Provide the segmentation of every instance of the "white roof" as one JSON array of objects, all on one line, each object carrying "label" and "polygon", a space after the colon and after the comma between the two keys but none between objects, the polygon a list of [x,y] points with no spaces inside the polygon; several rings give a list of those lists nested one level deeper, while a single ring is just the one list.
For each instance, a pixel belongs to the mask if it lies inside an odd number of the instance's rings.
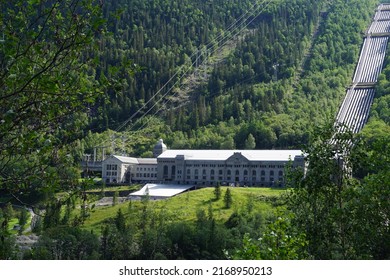
[{"label": "white roof", "polygon": [[132,163],[137,164],[138,162],[136,158],[123,156],[111,155],[111,156],[105,159],[105,161],[111,158],[113,158],[118,160],[123,163]]},{"label": "white roof", "polygon": [[157,184],[146,184],[142,189],[136,192],[130,193],[129,196],[145,196],[147,192],[147,188],[150,197],[171,197],[187,190],[193,187],[190,185],[179,185]]},{"label": "white roof", "polygon": [[157,163],[157,158],[137,158],[139,164],[152,165],[152,164],[156,165]]},{"label": "white roof", "polygon": [[114,155],[109,156],[106,160],[112,158],[116,159],[121,162],[124,163],[143,164],[157,164],[157,159],[155,158],[138,158],[122,156]]},{"label": "white roof", "polygon": [[300,150],[168,150],[157,157],[160,159],[165,158],[173,159],[180,155],[184,155],[186,160],[200,160],[204,161],[211,160],[226,160],[232,156],[236,153],[239,153],[246,158],[251,161],[285,161],[290,159],[290,157],[293,161],[295,156],[303,155],[303,152]]}]

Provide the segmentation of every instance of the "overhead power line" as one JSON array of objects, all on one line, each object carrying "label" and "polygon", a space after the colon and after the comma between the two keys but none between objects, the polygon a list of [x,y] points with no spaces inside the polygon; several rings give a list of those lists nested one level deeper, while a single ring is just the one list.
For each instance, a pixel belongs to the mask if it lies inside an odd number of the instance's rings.
[{"label": "overhead power line", "polygon": [[[164,100],[181,81],[184,77],[188,76],[194,66],[198,68],[202,67],[202,66],[208,58],[212,54],[223,49],[232,39],[236,38],[264,11],[274,0],[263,0],[255,3],[243,14],[210,42],[204,46],[203,46],[201,50],[194,51],[190,56],[191,60],[194,58],[193,62],[182,72],[181,68],[173,74],[169,79],[157,92],[134,113],[113,131],[118,132],[131,123],[127,130],[132,130],[135,126],[138,123],[155,108],[158,104]],[[140,114],[153,100],[157,99],[158,94],[160,96],[157,101],[155,101],[153,105],[132,123],[132,120]],[[177,78],[175,82],[167,89],[165,93],[161,95],[161,92],[166,89],[175,78]],[[137,130],[144,128],[149,123],[150,119],[149,119],[139,128]],[[152,116],[157,115],[163,108],[162,105]],[[166,100],[163,105],[168,104],[172,100]],[[101,146],[105,145],[109,140],[102,142]],[[116,139],[111,139],[111,145],[115,140]],[[178,93],[175,93],[171,96],[173,97]],[[203,54],[205,50],[206,55]]]}]

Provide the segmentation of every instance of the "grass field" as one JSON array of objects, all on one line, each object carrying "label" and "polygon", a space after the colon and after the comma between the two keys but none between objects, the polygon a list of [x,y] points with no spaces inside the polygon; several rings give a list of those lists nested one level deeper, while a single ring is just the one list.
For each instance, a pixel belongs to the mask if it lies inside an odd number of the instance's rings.
[{"label": "grass field", "polygon": [[[227,220],[234,211],[240,212],[251,211],[264,213],[264,215],[275,210],[275,206],[272,202],[286,192],[284,189],[260,188],[230,188],[232,194],[233,202],[230,209],[225,209],[223,198],[227,188],[221,186],[222,195],[220,200],[215,201],[214,196],[214,188],[205,188],[193,191],[186,192],[171,198],[163,200],[150,200],[149,207],[157,211],[163,211],[168,219],[174,221],[192,221],[196,220],[196,212],[203,209],[208,212],[211,206],[213,215],[217,222],[223,222]],[[128,219],[133,219],[138,216],[141,208],[141,201],[136,201],[128,202],[112,206],[96,207],[91,211],[90,215],[85,222],[83,228],[99,233],[105,220],[115,217],[118,210],[121,209]]]}]

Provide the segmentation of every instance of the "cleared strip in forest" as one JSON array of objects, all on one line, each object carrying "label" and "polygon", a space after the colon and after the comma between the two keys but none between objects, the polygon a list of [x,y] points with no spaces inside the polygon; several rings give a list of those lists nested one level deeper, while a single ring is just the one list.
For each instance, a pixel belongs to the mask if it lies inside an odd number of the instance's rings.
[{"label": "cleared strip in forest", "polygon": [[345,126],[340,130],[350,129],[353,133],[357,133],[361,131],[368,120],[369,113],[375,94],[375,88],[379,75],[382,70],[390,34],[390,4],[381,4],[378,7],[372,23],[367,31],[362,47],[359,59],[354,74],[352,86],[347,90],[346,95],[337,115],[335,124],[344,124]]},{"label": "cleared strip in forest", "polygon": [[[275,0],[258,0],[253,4],[251,9],[248,10],[225,30],[213,40],[204,47],[208,51],[205,59],[204,56],[203,50],[199,50],[193,53],[190,58],[196,60],[189,65],[182,66],[184,67],[178,70],[150,99],[145,102],[143,106],[139,109],[125,121],[117,127],[114,131],[118,132],[126,127],[126,130],[134,132],[141,130],[148,125],[151,118],[147,119],[142,126],[134,130],[134,128],[142,119],[153,111],[158,104],[162,106],[153,113],[153,116],[157,115],[161,110],[165,110],[167,103],[178,94],[174,90],[174,89],[181,86],[182,82],[190,76],[194,69],[205,67],[202,65],[209,63],[208,60],[211,55],[230,48],[225,48],[234,42],[238,43],[243,34],[247,34],[249,25],[271,4],[273,4]],[[110,142],[112,146],[114,146],[115,138],[110,141],[104,141],[99,146],[106,146]],[[131,122],[137,117],[138,117],[135,122]],[[150,106],[149,110],[146,106]]]},{"label": "cleared strip in forest", "polygon": [[[135,113],[118,127],[115,131],[119,131],[126,126],[147,107],[147,105],[153,101],[154,104],[146,111],[132,124],[126,130],[132,130],[136,124],[153,110],[158,104],[162,104],[158,110],[153,115],[157,115],[160,111],[165,109],[166,103],[171,102],[171,98],[178,94],[173,90],[181,86],[181,83],[193,73],[193,68],[198,69],[203,68],[203,66],[208,60],[211,55],[220,52],[226,48],[226,45],[228,45],[242,37],[248,29],[248,26],[271,4],[276,0],[261,0],[255,2],[251,8],[239,18],[223,32],[213,40],[205,46],[203,50],[198,50],[191,55],[191,59],[195,58],[195,61],[190,65],[184,66],[184,68],[176,72],[149,100]],[[148,124],[148,120],[142,126],[136,130],[140,130]],[[172,86],[170,83],[176,79]]]}]

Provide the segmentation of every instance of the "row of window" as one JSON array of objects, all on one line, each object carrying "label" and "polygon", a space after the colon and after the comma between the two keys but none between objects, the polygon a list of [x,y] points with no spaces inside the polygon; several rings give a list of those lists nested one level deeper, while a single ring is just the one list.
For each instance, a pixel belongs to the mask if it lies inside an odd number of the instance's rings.
[{"label": "row of window", "polygon": [[107,164],[106,166],[106,170],[118,170],[118,166],[115,164]]},{"label": "row of window", "polygon": [[107,171],[106,174],[107,177],[116,176],[117,176],[117,172],[115,171]]},{"label": "row of window", "polygon": [[285,167],[285,165],[250,165],[246,164],[242,165],[238,164],[233,165],[229,164],[225,165],[225,164],[187,164],[186,167],[210,167],[229,168],[234,168],[232,167],[239,168],[275,168],[284,169]]},{"label": "row of window", "polygon": [[137,167],[136,170],[139,171],[157,171],[157,167],[153,168],[155,167],[149,168],[151,167],[145,168],[147,167]]},{"label": "row of window", "polygon": [[148,178],[157,178],[157,174],[155,173],[135,173],[137,174],[133,174],[133,177],[141,178],[139,177]]},{"label": "row of window", "polygon": [[[270,170],[269,173],[270,176],[273,176],[277,173],[273,170]],[[244,170],[243,173],[244,176],[248,176],[249,175],[249,171],[248,170]],[[265,170],[261,170],[260,174],[261,176],[265,176],[266,175],[266,171]],[[257,176],[257,172],[256,170],[252,170],[251,175],[253,176]],[[235,170],[234,174],[237,176],[240,176],[240,170]],[[210,171],[210,175],[215,175],[216,173],[214,169],[211,169]],[[228,169],[226,172],[227,175],[232,175],[232,170]],[[280,170],[278,172],[277,170],[278,176],[283,176],[283,172],[284,171]],[[194,174],[197,175],[199,174],[199,169],[194,169]],[[207,170],[205,169],[202,170],[202,175],[206,175],[207,174]],[[218,170],[218,175],[223,175],[223,170]],[[191,169],[187,169],[187,175],[190,174],[191,174]]]},{"label": "row of window", "polygon": [[[214,180],[222,181],[220,182],[227,180],[226,181],[230,182],[233,181],[238,182],[241,180],[239,179],[241,178],[237,177],[226,176],[226,179],[222,176],[210,176],[210,181],[216,181]],[[203,180],[208,181],[207,176],[200,176],[196,175],[192,176],[188,175],[186,176],[186,180]],[[244,181],[256,182],[258,178],[254,177],[244,177],[243,180]],[[268,181],[271,182],[275,182],[275,178],[274,177],[270,177]],[[281,182],[285,181],[284,180],[284,178],[282,177],[278,177],[278,181]],[[262,182],[266,182],[266,178],[265,177],[261,177],[260,180]],[[179,177],[177,178],[182,178],[180,177]]]}]

